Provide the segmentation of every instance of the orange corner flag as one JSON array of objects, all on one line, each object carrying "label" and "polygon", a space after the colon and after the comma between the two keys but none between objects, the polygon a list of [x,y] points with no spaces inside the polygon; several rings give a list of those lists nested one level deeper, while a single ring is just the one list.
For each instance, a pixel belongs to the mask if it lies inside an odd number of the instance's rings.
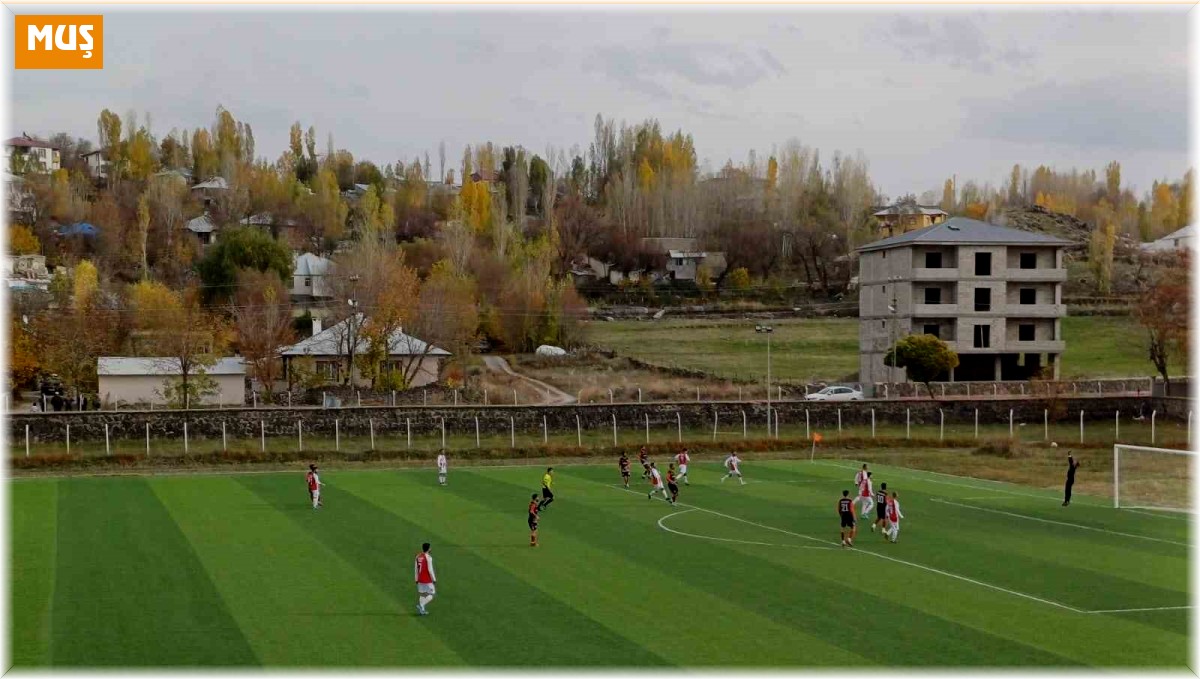
[{"label": "orange corner flag", "polygon": [[818,433],[814,433],[813,438],[814,442],[819,442],[823,439],[822,435]]}]

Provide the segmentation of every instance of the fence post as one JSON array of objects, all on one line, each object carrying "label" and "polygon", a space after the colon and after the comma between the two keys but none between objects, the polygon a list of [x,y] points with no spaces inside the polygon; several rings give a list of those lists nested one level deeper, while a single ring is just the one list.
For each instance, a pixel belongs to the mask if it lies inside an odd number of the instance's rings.
[{"label": "fence post", "polygon": [[1010,439],[1014,437],[1014,412],[1011,408],[1009,413],[1010,435]]},{"label": "fence post", "polygon": [[27,459],[30,455],[30,428],[28,424],[25,427],[25,450]]},{"label": "fence post", "polygon": [[1098,393],[1102,395],[1103,391],[1103,383],[1099,381],[1097,381]]},{"label": "fence post", "polygon": [[545,415],[543,415],[543,441],[544,445],[548,444],[548,430],[547,419]]},{"label": "fence post", "polygon": [[778,439],[779,437],[779,411],[777,407],[775,410],[775,438]]},{"label": "fence post", "polygon": [[642,390],[639,386],[638,391],[638,403],[642,403]]},{"label": "fence post", "polygon": [[995,383],[993,383],[993,397],[998,396],[998,385]]},{"label": "fence post", "polygon": [[396,392],[395,390],[391,390],[391,404],[394,408],[396,405]]},{"label": "fence post", "polygon": [[777,389],[777,401],[782,401],[782,388],[780,385]]},{"label": "fence post", "polygon": [[222,444],[223,452],[227,452],[227,438],[226,423],[222,420]]},{"label": "fence post", "polygon": [[518,396],[517,391],[514,387],[512,390],[513,394],[513,401],[514,405],[518,405]]},{"label": "fence post", "polygon": [[298,440],[298,444],[299,452],[303,452],[302,427],[302,421],[298,420],[297,422]]},{"label": "fence post", "polygon": [[889,386],[888,384],[884,384],[884,399],[887,400],[890,398],[889,395]]},{"label": "fence post", "polygon": [[943,399],[945,398],[946,394],[946,387],[945,383],[941,383],[941,394]]},{"label": "fence post", "polygon": [[1080,434],[1080,443],[1083,444],[1084,442],[1084,410],[1081,409],[1080,412],[1079,424]]},{"label": "fence post", "polygon": [[445,424],[444,417],[440,418],[441,440],[441,448],[445,449],[446,445]]},{"label": "fence post", "polygon": [[453,392],[454,396],[454,406],[458,406],[458,391],[456,388]]},{"label": "fence post", "polygon": [[[265,421],[260,420],[260,444],[261,452],[265,452]],[[147,450],[149,455],[149,429],[147,424]]]},{"label": "fence post", "polygon": [[944,440],[944,411],[941,409],[939,409],[939,441]]},{"label": "fence post", "polygon": [[428,405],[428,401],[427,390],[423,388],[423,406],[427,406]]},{"label": "fence post", "polygon": [[1048,431],[1048,409],[1044,409],[1044,440],[1049,440]]},{"label": "fence post", "polygon": [[615,413],[612,414],[613,432],[613,445],[616,446],[617,444],[617,424],[616,420]]},{"label": "fence post", "polygon": [[1115,420],[1114,443],[1119,442],[1119,409],[1115,413]]},{"label": "fence post", "polygon": [[145,436],[146,452],[146,456],[149,457],[150,455],[150,426],[148,422],[145,425]]},{"label": "fence post", "polygon": [[70,426],[68,423],[66,426],[66,447],[67,455],[70,455]]},{"label": "fence post", "polygon": [[645,439],[645,443],[649,444],[650,440],[649,431],[649,422],[648,413],[644,413],[644,421]]},{"label": "fence post", "polygon": [[475,424],[476,444],[476,448],[479,449],[480,447],[480,432],[478,416],[473,419]]},{"label": "fence post", "polygon": [[[738,391],[738,400],[739,402],[743,401],[743,391],[742,387],[739,386]],[[43,407],[43,412],[44,410],[44,405]]]},{"label": "fence post", "polygon": [[510,448],[515,448],[515,418],[512,416],[510,416]]},{"label": "fence post", "polygon": [[743,418],[743,439],[747,438],[747,416],[745,410],[741,411]]},{"label": "fence post", "polygon": [[871,412],[871,431],[872,439],[876,438],[876,428],[875,409],[872,408],[870,412]]},{"label": "fence post", "polygon": [[677,411],[677,438],[678,442],[682,442],[681,416],[680,412]]},{"label": "fence post", "polygon": [[840,437],[842,431],[842,420],[841,411],[839,407],[837,410],[838,433]]},{"label": "fence post", "polygon": [[974,411],[974,438],[977,440],[979,436],[979,411],[977,407]]},{"label": "fence post", "polygon": [[489,400],[488,391],[485,387],[484,392],[484,406],[489,405]]},{"label": "fence post", "polygon": [[407,448],[411,449],[412,444],[411,427],[411,419],[406,417]]},{"label": "fence post", "polygon": [[322,393],[322,403],[321,407],[324,408],[328,408],[327,394],[324,390]]},{"label": "fence post", "polygon": [[106,422],[104,428],[105,433],[106,455],[111,455],[110,439],[109,432],[109,426]]},{"label": "fence post", "polygon": [[373,419],[369,419],[369,426],[370,442],[371,450],[374,451],[375,449],[375,438],[373,424]]},{"label": "fence post", "polygon": [[911,409],[906,409],[906,439],[911,439]]},{"label": "fence post", "polygon": [[610,405],[614,403],[614,397],[613,390],[609,387],[608,392],[610,399]]},{"label": "fence post", "polygon": [[339,420],[335,417],[335,451],[340,451],[340,429]]},{"label": "fence post", "polygon": [[714,417],[713,438],[714,443],[717,439],[718,429],[718,412],[714,409]]},{"label": "fence post", "polygon": [[1152,411],[1151,422],[1151,442],[1153,445],[1156,441],[1156,410]]},{"label": "fence post", "polygon": [[356,390],[357,406],[361,407],[362,403],[361,402],[361,391]]},{"label": "fence post", "polygon": [[577,430],[577,446],[580,447],[582,446],[581,431],[581,425],[580,418],[578,414],[576,414]]},{"label": "fence post", "polygon": [[257,392],[252,392],[252,398],[253,406],[256,410],[258,406],[257,401]]},{"label": "fence post", "polygon": [[696,389],[696,400],[697,402],[701,402],[701,398],[700,389],[698,386]]},{"label": "fence post", "polygon": [[970,391],[971,385],[968,381],[966,384],[966,393],[967,397],[970,397]]},{"label": "fence post", "polygon": [[186,420],[183,424],[183,430],[184,436],[183,441],[185,454],[188,454],[189,443],[188,438],[188,432],[187,423]]}]

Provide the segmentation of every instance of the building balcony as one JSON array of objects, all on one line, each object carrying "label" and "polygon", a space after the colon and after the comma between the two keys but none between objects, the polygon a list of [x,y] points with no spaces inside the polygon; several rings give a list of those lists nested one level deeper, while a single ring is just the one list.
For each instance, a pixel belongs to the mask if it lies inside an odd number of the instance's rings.
[{"label": "building balcony", "polygon": [[1065,317],[1067,314],[1066,309],[1066,305],[1060,304],[1007,304],[1002,306],[1003,315],[1009,318],[1052,318]]},{"label": "building balcony", "polygon": [[1043,268],[1031,269],[1009,268],[1005,271],[1004,277],[1006,280],[1014,282],[1066,282],[1067,278],[1067,270],[1064,268]]},{"label": "building balcony", "polygon": [[1059,340],[1046,340],[1018,341],[1008,340],[1004,345],[1002,350],[1011,353],[1062,353],[1065,349],[1065,341]]},{"label": "building balcony", "polygon": [[912,273],[911,280],[916,281],[957,281],[960,277],[960,271],[956,268],[913,268]]},{"label": "building balcony", "polygon": [[900,310],[902,314],[906,316],[929,317],[937,318],[948,317],[953,317],[959,315],[960,310],[960,306],[956,304],[926,304],[922,303],[913,305],[911,314],[905,313],[903,309]]}]

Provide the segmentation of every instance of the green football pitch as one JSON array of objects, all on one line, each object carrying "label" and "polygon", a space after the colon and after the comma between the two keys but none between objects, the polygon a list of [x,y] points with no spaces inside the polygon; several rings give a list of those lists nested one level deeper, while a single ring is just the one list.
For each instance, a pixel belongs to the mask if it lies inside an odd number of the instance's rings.
[{"label": "green football pitch", "polygon": [[[11,480],[11,660],[17,667],[208,666],[369,667],[811,667],[828,666],[1185,667],[1189,661],[1188,520],[1178,515],[1112,509],[1101,497],[1078,497],[1068,509],[1052,491],[892,467],[873,467],[875,480],[899,492],[905,518],[898,543],[888,543],[862,526],[853,550],[839,547],[835,500],[854,478],[854,461],[751,461],[743,464],[748,483],[725,482],[717,463],[697,463],[676,507],[649,499],[636,473],[632,491],[622,490],[613,464],[556,467],[556,501],[544,512],[538,548],[529,547],[525,507],[544,469],[532,467],[452,468],[447,487],[440,487],[432,470],[324,471],[323,509],[310,509],[302,472]],[[425,541],[433,544],[439,591],[425,617],[417,616],[412,559]]]}]

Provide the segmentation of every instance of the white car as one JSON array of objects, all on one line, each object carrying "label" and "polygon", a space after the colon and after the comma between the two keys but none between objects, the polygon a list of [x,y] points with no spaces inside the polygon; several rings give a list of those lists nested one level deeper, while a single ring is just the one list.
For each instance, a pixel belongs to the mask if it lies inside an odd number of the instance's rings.
[{"label": "white car", "polygon": [[806,400],[823,401],[840,401],[863,400],[863,393],[859,390],[848,387],[840,386],[831,386],[806,396]]}]

